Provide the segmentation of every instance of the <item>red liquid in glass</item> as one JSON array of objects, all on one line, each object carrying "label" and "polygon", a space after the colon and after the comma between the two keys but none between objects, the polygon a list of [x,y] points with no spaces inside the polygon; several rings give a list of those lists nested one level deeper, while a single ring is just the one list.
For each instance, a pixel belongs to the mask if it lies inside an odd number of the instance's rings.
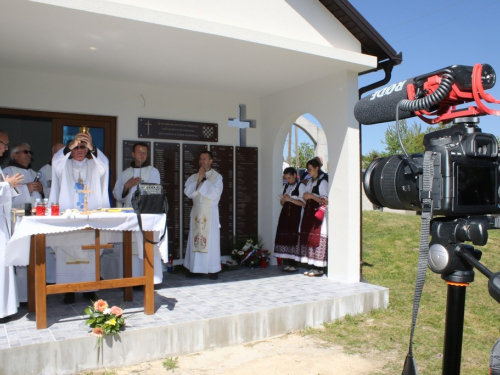
[{"label": "red liquid in glass", "polygon": [[59,216],[59,205],[52,205],[51,208],[51,216]]},{"label": "red liquid in glass", "polygon": [[45,206],[41,206],[43,205],[39,206],[36,206],[36,215],[39,216],[45,216],[45,210],[46,210]]}]

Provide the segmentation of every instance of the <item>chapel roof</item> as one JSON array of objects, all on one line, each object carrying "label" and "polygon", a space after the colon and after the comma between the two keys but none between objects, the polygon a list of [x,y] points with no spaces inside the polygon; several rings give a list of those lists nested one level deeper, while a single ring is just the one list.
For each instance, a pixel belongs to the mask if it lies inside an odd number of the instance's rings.
[{"label": "chapel roof", "polygon": [[398,65],[403,61],[402,52],[397,53],[394,49],[352,5],[346,0],[319,0],[350,32],[361,44],[361,53],[376,56],[379,65],[383,62],[388,62],[392,65]]}]

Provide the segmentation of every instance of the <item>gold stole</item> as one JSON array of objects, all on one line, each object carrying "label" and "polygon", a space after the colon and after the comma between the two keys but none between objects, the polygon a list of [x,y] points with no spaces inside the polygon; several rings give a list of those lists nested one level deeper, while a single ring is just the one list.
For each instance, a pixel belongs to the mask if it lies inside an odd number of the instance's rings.
[{"label": "gold stole", "polygon": [[[208,252],[209,244],[209,239],[211,222],[212,200],[202,196],[200,193],[193,199],[193,243],[194,247],[193,251],[205,253]],[[214,169],[209,177],[206,179],[212,183],[215,183],[218,174]]]}]

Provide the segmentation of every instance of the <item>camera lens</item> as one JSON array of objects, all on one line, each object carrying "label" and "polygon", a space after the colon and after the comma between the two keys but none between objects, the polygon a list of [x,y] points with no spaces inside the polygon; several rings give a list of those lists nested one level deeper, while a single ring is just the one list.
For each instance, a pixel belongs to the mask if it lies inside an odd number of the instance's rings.
[{"label": "camera lens", "polygon": [[[417,175],[411,171],[407,162],[402,155],[396,155],[388,157],[377,159],[370,164],[366,170],[363,180],[364,190],[369,200],[376,205],[393,209],[414,210],[420,210],[421,205],[419,200],[419,196]],[[415,154],[411,156],[415,162],[420,165],[422,164],[422,154]]]}]

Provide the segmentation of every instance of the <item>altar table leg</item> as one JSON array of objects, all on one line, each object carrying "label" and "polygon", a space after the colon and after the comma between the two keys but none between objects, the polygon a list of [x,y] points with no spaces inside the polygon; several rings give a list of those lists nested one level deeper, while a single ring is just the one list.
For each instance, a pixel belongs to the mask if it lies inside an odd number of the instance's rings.
[{"label": "altar table leg", "polygon": [[[132,231],[124,231],[123,234],[123,278],[128,278],[132,277]],[[133,301],[133,291],[132,287],[123,287],[124,295],[124,301]]]},{"label": "altar table leg", "polygon": [[27,270],[28,272],[28,311],[33,314],[36,310],[36,301],[35,278],[35,258],[36,260],[35,251],[35,236],[31,236],[30,253],[29,262]]},{"label": "altar table leg", "polygon": [[[144,312],[146,315],[150,315],[154,314],[154,245],[144,240],[144,252],[143,257],[144,275],[146,279],[146,283],[144,287]],[[146,231],[148,232],[143,232],[145,239],[149,239],[150,241],[154,241],[154,232],[150,231]]]},{"label": "altar table leg", "polygon": [[42,329],[47,327],[47,300],[46,277],[46,239],[45,234],[37,234],[35,237],[35,263],[36,267],[35,274],[36,306],[36,321],[37,329]]}]

